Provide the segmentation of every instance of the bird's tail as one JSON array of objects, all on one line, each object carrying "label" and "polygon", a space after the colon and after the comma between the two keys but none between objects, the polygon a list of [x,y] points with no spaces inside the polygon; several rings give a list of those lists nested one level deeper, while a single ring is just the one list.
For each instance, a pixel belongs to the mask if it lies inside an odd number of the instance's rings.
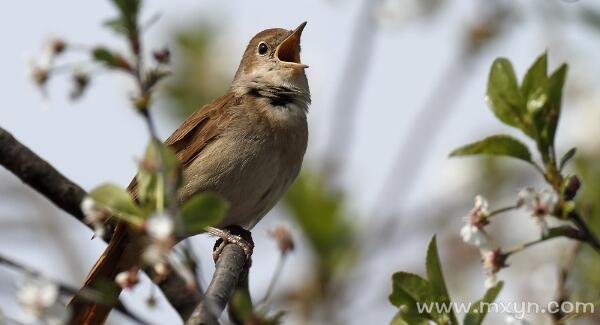
[{"label": "bird's tail", "polygon": [[[76,295],[69,304],[72,314],[70,325],[88,324],[103,324],[111,310],[110,305],[118,300],[121,289],[114,281],[117,274],[138,265],[139,255],[135,252],[137,251],[135,241],[131,239],[131,234],[126,224],[121,221],[116,228],[114,234],[107,247],[95,264],[87,276],[83,286],[80,290],[80,294]],[[102,292],[102,301],[110,303],[91,302],[92,299],[86,298],[87,292],[99,290]]]}]

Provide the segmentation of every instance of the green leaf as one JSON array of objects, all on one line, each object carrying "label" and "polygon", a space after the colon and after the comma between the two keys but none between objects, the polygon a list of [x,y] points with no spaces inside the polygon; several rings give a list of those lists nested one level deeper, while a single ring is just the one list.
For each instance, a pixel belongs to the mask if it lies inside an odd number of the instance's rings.
[{"label": "green leaf", "polygon": [[[451,307],[450,303],[451,301],[446,286],[437,249],[436,236],[433,236],[428,247],[426,261],[426,266],[427,276],[430,286],[433,301]],[[452,324],[458,324],[454,311],[450,307],[449,317]]]},{"label": "green leaf", "polygon": [[143,222],[144,216],[142,210],[136,205],[127,191],[116,185],[112,184],[103,184],[89,192],[89,196],[97,203],[110,210],[115,216],[133,224],[139,225]]},{"label": "green leaf", "polygon": [[103,24],[106,27],[113,30],[115,33],[120,34],[127,34],[127,27],[123,20],[119,17],[120,18],[115,18],[106,20]]},{"label": "green leaf", "polygon": [[506,124],[523,130],[526,134],[530,134],[530,127],[524,124],[523,116],[525,112],[525,104],[519,88],[513,67],[509,60],[502,58],[498,58],[493,63],[489,75],[487,89],[487,94],[486,98],[490,107],[498,119]]},{"label": "green leaf", "polygon": [[543,133],[547,138],[549,145],[554,146],[554,142],[556,130],[560,116],[561,110],[563,88],[566,78],[568,67],[566,64],[562,64],[557,70],[550,75],[548,87],[548,98],[549,104],[547,112],[545,113],[547,120]]},{"label": "green leaf", "polygon": [[561,157],[559,167],[559,171],[562,171],[568,162],[575,156],[577,149],[578,148],[574,147],[569,150]]},{"label": "green leaf", "polygon": [[475,142],[456,149],[450,153],[450,157],[473,155],[483,154],[488,155],[507,156],[523,160],[532,163],[531,154],[527,146],[518,140],[508,135],[495,135],[486,138],[480,141]]},{"label": "green leaf", "polygon": [[526,105],[528,114],[538,114],[546,106],[548,102],[548,98],[546,90],[543,88],[536,88],[532,93],[528,95],[527,99],[527,103]]},{"label": "green leaf", "polygon": [[532,89],[526,94],[528,113],[533,123],[535,131],[534,137],[543,160],[547,164],[555,164],[554,157],[554,149],[555,134],[559,119],[561,108],[562,90],[566,77],[567,67],[563,63],[551,76],[541,75],[541,70]]},{"label": "green leaf", "polygon": [[141,0],[112,0],[113,4],[115,5],[119,12],[119,17],[114,19],[109,20],[105,25],[111,28],[119,33],[124,34],[128,37],[137,33],[138,25],[138,19],[139,13],[141,6]]},{"label": "green leaf", "polygon": [[463,323],[463,325],[480,325],[489,311],[490,305],[497,297],[503,286],[503,282],[498,282],[496,285],[488,289],[485,294],[483,298],[471,304],[469,310],[465,316]]},{"label": "green leaf", "polygon": [[119,53],[113,52],[103,47],[97,47],[92,50],[92,58],[99,63],[104,65],[109,68],[120,69],[128,71],[132,70],[131,64],[121,55]]},{"label": "green leaf", "polygon": [[[404,272],[398,272],[392,275],[393,290],[389,297],[390,302],[395,306],[399,307],[413,301],[422,302],[426,302],[431,298],[430,285],[427,280],[415,274]],[[406,301],[406,294],[410,297],[409,301]]]},{"label": "green leaf", "polygon": [[180,163],[176,156],[174,150],[160,142],[154,141],[151,140],[146,149],[145,155],[145,159],[157,165],[161,165],[165,172],[165,173],[170,174],[176,172],[179,168]]},{"label": "green leaf", "polygon": [[432,295],[428,281],[415,274],[404,272],[397,272],[392,277],[392,292],[389,297],[389,301],[395,306],[400,308],[401,320],[424,319],[435,320],[434,316],[427,311],[420,313],[417,304],[421,304],[423,305],[431,303],[431,297]]},{"label": "green leaf", "polygon": [[215,193],[206,192],[194,195],[184,203],[181,209],[181,213],[186,233],[189,234],[195,234],[203,232],[205,227],[217,225],[226,214],[229,208],[229,203],[219,195]]},{"label": "green leaf", "polygon": [[436,237],[434,236],[430,242],[428,248],[426,262],[426,267],[428,280],[414,274],[405,272],[397,272],[392,277],[392,283],[393,287],[392,292],[389,297],[390,302],[395,306],[399,307],[399,311],[392,321],[392,324],[427,324],[427,320],[433,321],[439,324],[458,324],[445,283],[437,250]]},{"label": "green leaf", "polygon": [[102,47],[97,47],[93,49],[92,54],[93,59],[108,66],[115,66],[116,64],[117,59],[113,53],[107,49]]},{"label": "green leaf", "polygon": [[148,211],[153,211],[156,207],[156,201],[162,198],[163,206],[169,204],[170,197],[168,194],[176,191],[179,186],[180,179],[181,179],[179,162],[172,149],[162,143],[151,140],[146,149],[143,161],[140,164],[140,169],[136,177],[137,182],[136,187],[137,198],[141,205]]},{"label": "green leaf", "polygon": [[525,98],[528,98],[530,94],[534,92],[536,88],[545,83],[547,78],[547,54],[545,51],[535,62],[529,69],[525,75],[523,82],[521,86],[521,92]]}]

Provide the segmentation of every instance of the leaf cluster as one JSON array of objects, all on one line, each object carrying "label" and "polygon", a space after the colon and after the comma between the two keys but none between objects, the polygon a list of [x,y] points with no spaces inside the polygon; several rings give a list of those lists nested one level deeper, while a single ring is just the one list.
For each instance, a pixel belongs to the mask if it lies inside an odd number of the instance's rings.
[{"label": "leaf cluster", "polygon": [[[426,260],[427,279],[415,274],[406,272],[397,272],[392,277],[392,286],[393,290],[389,297],[390,302],[400,309],[390,324],[397,325],[429,324],[433,322],[437,324],[458,324],[452,302],[447,290],[439,257],[435,235],[428,245]],[[473,303],[464,318],[463,325],[477,325],[482,324],[488,310],[480,307],[495,301],[502,287],[502,281],[488,290],[481,299]]]},{"label": "leaf cluster", "polygon": [[[562,93],[568,67],[565,63],[548,75],[547,60],[547,53],[543,53],[527,71],[523,80],[519,85],[511,62],[505,58],[497,58],[492,65],[488,78],[486,99],[494,115],[503,123],[518,129],[535,142],[548,176],[553,179],[554,183],[558,182],[558,172],[574,154],[574,149],[570,150],[560,161],[560,167],[555,154],[555,135],[561,112]],[[511,136],[502,134],[490,136],[483,139],[458,148],[451,152],[450,156],[463,156],[480,154],[511,157],[525,161],[542,170],[533,159],[530,149],[521,141]]]}]

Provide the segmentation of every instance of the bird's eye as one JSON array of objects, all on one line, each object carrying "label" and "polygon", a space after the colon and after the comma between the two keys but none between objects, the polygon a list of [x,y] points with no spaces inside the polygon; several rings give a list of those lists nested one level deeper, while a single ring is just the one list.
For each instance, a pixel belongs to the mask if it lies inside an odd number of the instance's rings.
[{"label": "bird's eye", "polygon": [[259,55],[266,55],[268,51],[268,46],[265,42],[261,42],[258,46],[257,50]]}]

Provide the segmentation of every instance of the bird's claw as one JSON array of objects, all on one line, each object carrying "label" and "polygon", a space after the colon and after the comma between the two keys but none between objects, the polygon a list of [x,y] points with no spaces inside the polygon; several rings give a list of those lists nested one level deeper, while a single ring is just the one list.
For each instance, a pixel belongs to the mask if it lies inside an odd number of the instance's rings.
[{"label": "bird's claw", "polygon": [[250,260],[253,251],[254,245],[250,232],[238,226],[228,226],[224,230],[212,227],[207,227],[205,231],[220,238],[215,244],[213,251],[213,259],[216,263],[220,256],[223,250],[228,244],[232,243],[243,249],[247,260]]}]

